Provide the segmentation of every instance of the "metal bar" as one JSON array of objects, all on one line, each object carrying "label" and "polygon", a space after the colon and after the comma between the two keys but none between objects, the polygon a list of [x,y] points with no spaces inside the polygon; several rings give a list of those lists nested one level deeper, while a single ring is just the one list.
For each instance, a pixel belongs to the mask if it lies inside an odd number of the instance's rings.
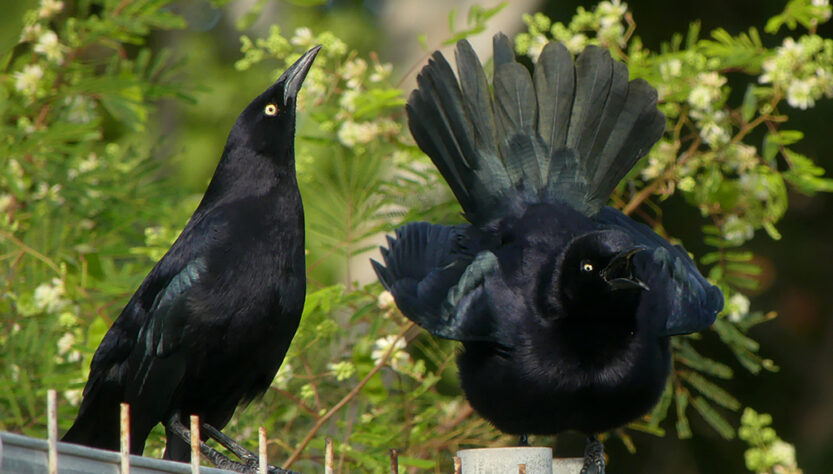
[{"label": "metal bar", "polygon": [[259,437],[258,441],[259,455],[259,461],[258,474],[267,474],[268,470],[268,464],[267,441],[267,435],[265,427],[260,426],[259,429]]},{"label": "metal bar", "polygon": [[128,403],[120,403],[120,470],[121,474],[129,474],[130,470],[130,407]]},{"label": "metal bar", "polygon": [[57,392],[53,389],[49,389],[47,393],[47,406],[48,428],[48,470],[49,474],[58,474],[58,457],[57,442],[58,434],[57,411]]},{"label": "metal bar", "polygon": [[326,438],[325,443],[325,474],[334,474],[334,453],[333,440],[330,438]]},{"label": "metal bar", "polygon": [[190,415],[190,433],[191,455],[191,470],[192,474],[199,474],[200,470],[200,424],[198,415]]}]

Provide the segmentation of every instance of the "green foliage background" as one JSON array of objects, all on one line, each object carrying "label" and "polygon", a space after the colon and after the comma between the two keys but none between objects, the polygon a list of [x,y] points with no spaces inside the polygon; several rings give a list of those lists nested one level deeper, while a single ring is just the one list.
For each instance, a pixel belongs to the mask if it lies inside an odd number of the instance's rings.
[{"label": "green foliage background", "polygon": [[[306,210],[309,290],[301,327],[270,392],[235,417],[227,431],[252,445],[258,425],[269,429],[271,459],[302,471],[321,470],[325,436],[335,439],[339,471],[386,471],[388,449],[400,449],[400,466],[439,472],[450,470],[450,454],[460,447],[513,443],[471,412],[457,387],[454,344],[429,337],[404,319],[377,283],[360,284],[355,276],[380,233],[410,221],[459,222],[459,208],[428,159],[415,147],[404,123],[402,79],[413,64],[387,65],[374,52],[384,38],[359,9],[305,2],[259,2],[233,21],[216,22],[232,14],[228,1],[105,0],[43,1],[6,18],[0,63],[0,340],[0,429],[42,437],[45,432],[45,396],[47,388],[59,389],[61,429],[67,429],[75,413],[91,357],[103,334],[156,260],[162,256],[196,206],[237,112],[304,51],[317,43],[325,46],[305,84],[300,106],[296,149],[298,173]],[[651,414],[612,434],[631,452],[651,439],[635,434],[735,437],[745,397],[726,388],[738,368],[753,374],[778,370],[748,331],[776,315],[766,308],[751,308],[747,294],[757,286],[762,272],[747,244],[757,233],[779,240],[778,222],[789,209],[788,190],[809,195],[833,190],[821,167],[795,149],[804,133],[790,124],[791,114],[833,96],[833,40],[815,34],[832,12],[826,1],[790,0],[780,15],[736,35],[721,29],[703,33],[696,22],[654,52],[644,47],[626,4],[603,2],[557,23],[540,13],[523,16],[527,30],[516,38],[517,53],[534,58],[548,39],[562,40],[576,53],[587,43],[601,44],[629,65],[632,77],[643,77],[659,89],[668,133],[617,190],[611,203],[644,220],[672,240],[663,227],[663,201],[677,195],[700,214],[700,232],[681,241],[700,250],[696,260],[726,295],[726,307],[710,334],[674,338],[674,370],[663,399]],[[750,446],[745,465],[756,472],[798,472],[795,461],[761,415],[746,411],[740,434]],[[447,37],[429,39],[436,45],[479,34],[501,5],[471,8],[460,28],[452,12]],[[149,441],[146,455],[161,456],[161,429]],[[275,9],[292,18],[292,24],[273,24]],[[224,44],[212,36],[230,32],[240,43]],[[715,335],[724,351],[715,351],[701,340]],[[413,38],[428,50],[429,37]],[[789,40],[772,36],[789,29]]]}]

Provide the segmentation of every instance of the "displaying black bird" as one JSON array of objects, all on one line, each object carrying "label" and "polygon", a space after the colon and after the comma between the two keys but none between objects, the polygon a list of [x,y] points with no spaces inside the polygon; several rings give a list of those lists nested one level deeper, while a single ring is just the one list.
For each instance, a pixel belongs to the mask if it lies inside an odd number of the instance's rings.
[{"label": "displaying black bird", "polygon": [[[278,80],[245,108],[230,132],[223,154],[202,200],[187,225],[164,257],[155,265],[106,334],[94,355],[79,414],[62,441],[115,450],[119,448],[119,403],[131,404],[131,453],[141,454],[148,434],[158,422],[166,427],[166,459],[190,460],[188,421],[190,415],[199,414],[204,430],[222,444],[234,443],[217,431],[226,425],[238,404],[245,403],[266,391],[280,366],[299,323],[305,297],[304,220],[302,204],[295,173],[294,146],[296,97],[320,47],[305,52]],[[203,453],[224,468],[256,468],[257,457],[233,444],[229,446],[248,466],[233,462],[204,445]]]},{"label": "displaying black bird", "polygon": [[463,342],[458,364],[462,388],[474,409],[503,432],[525,436],[577,430],[591,436],[584,468],[604,470],[601,446],[593,435],[622,425],[648,412],[662,394],[670,369],[669,336],[708,329],[723,306],[722,293],[703,278],[684,249],[669,242],[605,203],[618,183],[663,134],[666,119],[657,109],[657,93],[644,79],[629,81],[627,68],[602,48],[589,46],[575,60],[563,45],[553,42],[545,46],[531,74],[515,60],[510,39],[500,34],[494,38],[493,94],[480,63],[468,42],[458,41],[456,55],[459,84],[444,56],[437,51],[422,70],[407,105],[410,129],[418,145],[433,161],[459,201],[470,224],[451,226],[415,222],[398,229],[382,252],[385,266],[373,261],[376,273],[406,316],[436,336]]}]

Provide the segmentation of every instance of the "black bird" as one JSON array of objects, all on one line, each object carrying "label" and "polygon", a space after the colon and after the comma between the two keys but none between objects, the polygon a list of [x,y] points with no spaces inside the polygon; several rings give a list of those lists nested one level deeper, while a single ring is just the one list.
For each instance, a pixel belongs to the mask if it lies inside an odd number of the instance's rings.
[{"label": "black bird", "polygon": [[[320,47],[305,52],[278,80],[245,108],[230,132],[223,154],[202,200],[183,231],[163,258],[155,265],[106,334],[93,357],[79,415],[62,440],[110,450],[119,449],[119,403],[131,404],[131,453],[141,454],[148,434],[158,422],[166,427],[166,458],[181,461],[190,460],[188,421],[190,414],[199,415],[205,432],[224,444],[232,441],[220,433],[240,403],[245,403],[266,391],[280,366],[299,323],[305,298],[304,221],[302,204],[295,173],[294,146],[296,97]],[[229,460],[206,446],[202,452],[226,468],[242,469],[248,467]],[[257,457],[237,446],[228,446],[254,469]]]},{"label": "black bird", "polygon": [[473,407],[501,431],[520,435],[523,444],[528,434],[552,434],[576,429],[590,436],[584,468],[604,470],[601,446],[593,435],[622,425],[648,412],[662,394],[670,368],[669,336],[708,329],[723,305],[722,293],[703,278],[684,249],[669,242],[605,203],[619,182],[665,131],[665,117],[657,109],[657,92],[641,78],[629,82],[627,68],[602,48],[589,46],[575,60],[564,46],[553,41],[545,46],[531,74],[515,60],[510,39],[501,34],[494,38],[493,94],[481,65],[468,42],[457,42],[456,56],[459,84],[444,56],[437,51],[422,70],[407,105],[410,129],[418,145],[431,159],[450,186],[470,224],[447,226],[418,222],[399,228],[382,251],[385,266],[373,261],[376,273],[406,316],[436,336],[463,342],[458,364],[462,388]]}]

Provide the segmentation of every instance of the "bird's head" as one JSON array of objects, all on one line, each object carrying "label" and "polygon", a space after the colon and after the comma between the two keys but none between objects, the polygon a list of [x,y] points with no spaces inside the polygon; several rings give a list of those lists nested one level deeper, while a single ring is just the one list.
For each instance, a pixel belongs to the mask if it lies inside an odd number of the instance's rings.
[{"label": "bird's head", "polygon": [[243,141],[245,146],[257,152],[275,155],[286,149],[292,149],[294,139],[296,108],[296,100],[302,84],[321,46],[316,46],[305,53],[280,76],[276,82],[251,102],[240,115],[235,124],[230,138],[235,137]]},{"label": "bird's head", "polygon": [[557,270],[557,283],[564,307],[568,313],[574,312],[583,313],[606,312],[615,308],[623,309],[627,301],[636,301],[635,296],[648,289],[647,285],[634,275],[632,260],[635,255],[647,248],[634,244],[632,240],[626,233],[616,230],[601,230],[577,237],[568,244]]}]

